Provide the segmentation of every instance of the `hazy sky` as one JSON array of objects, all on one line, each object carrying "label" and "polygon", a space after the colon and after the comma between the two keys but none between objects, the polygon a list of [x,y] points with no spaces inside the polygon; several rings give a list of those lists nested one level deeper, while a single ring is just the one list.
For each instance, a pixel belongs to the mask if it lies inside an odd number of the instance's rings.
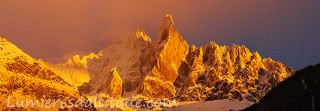
[{"label": "hazy sky", "polygon": [[310,64],[320,63],[320,0],[196,0],[179,0],[175,1],[169,0],[161,0],[157,1],[147,0],[62,0],[0,0],[0,35],[4,36],[23,50],[35,58],[42,58],[48,61],[55,61],[78,53],[83,54],[90,52],[98,52],[117,40],[128,37],[133,34],[138,27],[144,28],[154,41],[162,19],[165,14],[171,14],[174,18],[176,27],[180,33],[190,44],[194,44],[198,46],[209,43],[209,41],[215,41],[220,45],[229,45],[233,43],[240,45],[245,45],[252,51],[258,51],[262,57],[270,57],[276,60],[281,61],[288,66],[298,69]]}]

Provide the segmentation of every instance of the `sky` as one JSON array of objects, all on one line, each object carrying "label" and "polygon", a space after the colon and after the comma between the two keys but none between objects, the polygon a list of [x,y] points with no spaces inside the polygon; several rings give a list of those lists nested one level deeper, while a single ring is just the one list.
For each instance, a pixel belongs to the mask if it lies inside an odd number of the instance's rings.
[{"label": "sky", "polygon": [[31,56],[37,59],[41,58],[50,62],[60,62],[75,54],[87,54],[90,52],[98,52],[114,42],[132,36],[139,27],[145,29],[154,42],[162,19],[167,14],[171,14],[174,19],[176,28],[188,43],[200,46],[207,44],[211,41],[215,41],[220,45],[230,45],[234,43],[238,45],[245,45],[252,51],[258,51],[262,57],[270,57],[275,60],[283,62],[284,64],[297,70],[306,66],[320,62],[320,0],[210,0],[160,0],[158,1],[146,0],[61,0],[0,0],[0,34],[16,45]]}]

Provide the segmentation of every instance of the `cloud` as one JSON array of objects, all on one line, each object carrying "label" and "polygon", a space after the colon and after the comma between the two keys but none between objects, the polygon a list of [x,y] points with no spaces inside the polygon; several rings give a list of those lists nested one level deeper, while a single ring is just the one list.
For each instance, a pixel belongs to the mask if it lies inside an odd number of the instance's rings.
[{"label": "cloud", "polygon": [[[129,0],[120,1],[114,0],[105,0],[101,1],[95,0],[86,1],[70,0],[67,1],[63,0],[47,1],[39,0],[22,0],[18,1],[0,1],[0,34],[3,35],[30,55],[36,58],[42,58],[48,61],[55,61],[70,55],[78,53],[85,54],[91,52],[97,52],[112,43],[120,39],[125,38],[133,34],[138,27],[143,27],[154,41],[156,37],[158,28],[163,16],[168,13],[174,16],[176,28],[190,44],[195,44],[198,46],[214,41],[222,45],[235,43],[241,45],[246,44],[252,51],[259,51],[263,57],[269,56],[292,66],[298,68],[311,63],[320,56],[320,51],[315,52],[307,51],[300,47],[319,47],[319,45],[309,45],[315,44],[314,39],[319,40],[319,32],[320,27],[318,9],[319,11],[319,3],[302,1],[293,2],[289,0],[275,1],[262,1],[252,0],[240,1],[204,0],[200,1],[184,0],[163,0],[159,1],[141,0],[137,1]],[[301,55],[309,58],[300,59]],[[309,55],[303,55],[303,53],[309,53]],[[315,48],[310,49],[315,50]]]}]

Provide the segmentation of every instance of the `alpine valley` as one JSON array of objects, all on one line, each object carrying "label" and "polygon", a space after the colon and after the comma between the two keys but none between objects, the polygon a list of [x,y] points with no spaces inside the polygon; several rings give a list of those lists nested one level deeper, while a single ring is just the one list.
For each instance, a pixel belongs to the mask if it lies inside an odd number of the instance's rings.
[{"label": "alpine valley", "polygon": [[[198,47],[187,43],[175,28],[173,19],[170,15],[166,15],[163,19],[158,32],[157,39],[153,42],[143,29],[139,28],[131,37],[119,41],[112,44],[98,53],[92,53],[82,57],[76,55],[64,63],[55,64],[35,59],[22,51],[3,37],[0,38],[0,109],[5,110],[15,109],[16,110],[159,110],[188,110],[187,107],[207,104],[209,106],[199,110],[206,110],[210,107],[214,110],[240,110],[260,101],[268,92],[294,73],[293,69],[286,66],[282,63],[269,58],[262,58],[258,52],[251,52],[246,46],[232,45],[231,46],[219,45],[214,42]],[[176,101],[177,106],[167,107],[164,106],[135,108],[131,107],[118,107],[110,108],[102,107],[92,103],[88,104],[84,100],[95,100],[98,96],[108,100],[112,99],[125,100],[132,98],[141,99],[145,101],[158,98],[165,100],[172,100]],[[18,100],[26,100],[29,99],[37,100],[58,99],[64,99],[83,100],[78,106],[52,109],[48,109],[38,106],[31,106],[25,107],[20,104],[16,104]]]}]

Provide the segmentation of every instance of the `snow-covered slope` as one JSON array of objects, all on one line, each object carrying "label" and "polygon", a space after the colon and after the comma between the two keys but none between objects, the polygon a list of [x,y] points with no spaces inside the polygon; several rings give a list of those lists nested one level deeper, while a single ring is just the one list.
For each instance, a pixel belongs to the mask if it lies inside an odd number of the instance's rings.
[{"label": "snow-covered slope", "polygon": [[[16,106],[17,101],[35,100],[48,99],[54,100],[61,99],[80,98],[82,95],[77,89],[53,72],[50,67],[43,63],[39,62],[28,55],[4,38],[0,36],[0,110],[10,110],[8,109],[17,110],[19,109],[36,110],[34,109],[49,110],[44,107],[40,105],[30,105],[28,106],[24,105]],[[58,110],[59,107],[53,107],[48,103],[50,110]],[[13,108],[7,107],[7,105],[16,107]],[[80,107],[78,108],[73,108],[78,110],[83,109]]]},{"label": "snow-covered slope", "polygon": [[241,110],[252,105],[254,103],[247,100],[240,101],[238,100],[224,99],[224,100],[206,101],[200,101],[202,102],[197,101],[179,102],[177,103],[177,107],[169,108],[164,110],[171,111],[228,111],[233,110],[238,111],[236,110]]},{"label": "snow-covered slope", "polygon": [[113,73],[109,73],[112,68],[117,67],[117,71],[122,78],[123,84],[124,93],[130,92],[136,90],[143,80],[145,76],[148,72],[152,66],[150,57],[152,48],[151,42],[149,36],[146,35],[143,29],[138,29],[135,35],[124,40],[119,41],[111,45],[105,49],[100,52],[99,58],[93,59],[88,61],[88,71],[90,75],[90,81],[78,88],[88,94],[104,93],[108,94],[111,92],[106,92],[106,87],[109,79],[106,79]]}]

